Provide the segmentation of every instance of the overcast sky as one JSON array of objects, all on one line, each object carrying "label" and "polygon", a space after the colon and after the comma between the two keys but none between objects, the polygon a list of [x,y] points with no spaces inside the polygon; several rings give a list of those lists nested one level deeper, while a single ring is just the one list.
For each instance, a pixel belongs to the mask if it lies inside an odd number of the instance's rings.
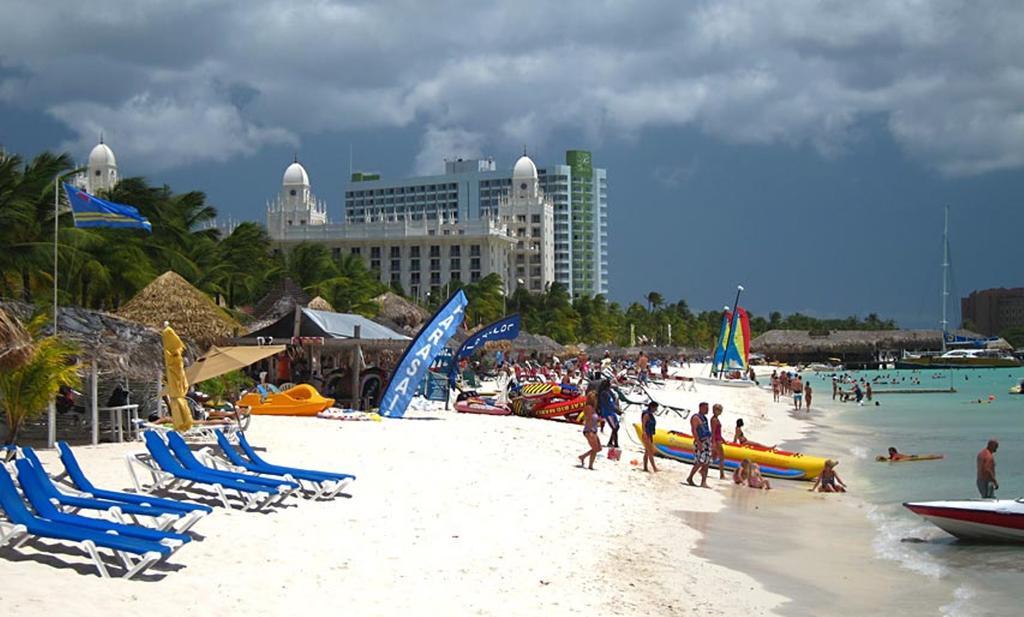
[{"label": "overcast sky", "polygon": [[180,191],[202,189],[225,216],[261,220],[295,151],[308,169],[315,190],[339,219],[352,149],[356,168],[379,171],[390,177],[441,171],[444,157],[490,155],[509,168],[525,144],[540,165],[562,161],[566,148],[590,149],[609,177],[612,299],[629,303],[652,289],[701,309],[729,303],[736,283],[747,286],[747,305],[755,312],[800,310],[820,315],[883,313],[909,326],[938,322],[943,204],[951,206],[956,290],[1024,285],[1021,232],[1024,228],[1024,2],[860,1],[795,0],[790,2],[581,1],[493,3],[451,0],[425,2],[231,1],[5,1],[0,24],[0,145],[28,156],[45,149],[65,150],[82,162],[102,130],[125,175],[142,175]]}]

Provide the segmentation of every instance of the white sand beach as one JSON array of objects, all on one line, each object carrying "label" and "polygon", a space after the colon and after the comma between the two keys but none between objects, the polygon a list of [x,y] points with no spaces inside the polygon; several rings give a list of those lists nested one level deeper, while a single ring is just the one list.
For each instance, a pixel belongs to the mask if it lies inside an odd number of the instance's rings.
[{"label": "white sand beach", "polygon": [[[272,462],[358,474],[348,496],[318,503],[292,497],[285,506],[265,515],[218,508],[194,528],[203,540],[191,543],[137,581],[101,580],[85,556],[63,550],[51,558],[52,543],[26,546],[19,555],[5,548],[0,555],[1,598],[6,614],[145,615],[218,614],[276,615],[296,613],[370,615],[400,614],[505,615],[771,615],[786,599],[766,591],[751,577],[695,557],[701,517],[683,518],[682,512],[716,513],[737,488],[710,475],[711,491],[683,485],[690,466],[659,458],[660,474],[646,474],[629,461],[641,458],[639,444],[623,423],[621,462],[599,457],[593,472],[579,468],[575,457],[587,447],[577,425],[531,419],[469,415],[439,411],[379,422],[342,422],[308,418],[255,417],[247,436]],[[700,400],[723,403],[727,438],[737,417],[744,417],[750,438],[770,443],[799,437],[802,427],[764,389],[699,386],[698,393],[667,390],[656,396],[694,409]],[[142,450],[140,443],[75,448],[83,468],[99,487],[129,488],[124,453]],[[40,453],[52,473],[62,469],[53,451]],[[687,428],[684,420],[662,416],[658,427]]]}]

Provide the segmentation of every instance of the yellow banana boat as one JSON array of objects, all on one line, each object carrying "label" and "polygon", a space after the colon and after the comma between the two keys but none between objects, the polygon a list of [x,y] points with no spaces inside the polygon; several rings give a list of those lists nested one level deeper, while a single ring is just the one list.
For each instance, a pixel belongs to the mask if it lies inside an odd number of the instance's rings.
[{"label": "yellow banana boat", "polygon": [[[820,474],[827,459],[788,451],[725,442],[723,446],[725,458],[725,467],[730,470],[736,470],[745,458],[759,465],[763,475],[776,478],[802,480],[812,480]],[[654,442],[656,453],[662,456],[692,464],[694,459],[693,437],[685,433],[658,429],[655,433]],[[640,424],[634,424],[637,435],[642,438],[642,429]]]}]

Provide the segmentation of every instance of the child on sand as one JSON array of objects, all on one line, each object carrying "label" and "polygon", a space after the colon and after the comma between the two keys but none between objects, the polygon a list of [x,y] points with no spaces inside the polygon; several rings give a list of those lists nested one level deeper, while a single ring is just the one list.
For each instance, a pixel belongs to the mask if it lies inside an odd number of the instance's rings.
[{"label": "child on sand", "polygon": [[744,459],[738,468],[733,472],[733,479],[734,483],[740,485],[747,484],[749,477],[749,472],[751,463],[750,459]]},{"label": "child on sand", "polygon": [[592,391],[587,394],[586,404],[584,408],[584,426],[583,433],[590,447],[588,450],[578,457],[580,461],[580,466],[583,467],[585,463],[585,459],[589,456],[589,463],[587,468],[592,470],[595,459],[597,455],[602,449],[597,433],[597,426],[599,417],[597,411],[597,395],[596,391]]},{"label": "child on sand", "polygon": [[762,476],[759,465],[756,463],[751,463],[749,472],[748,485],[752,488],[764,490],[770,490],[771,488],[770,482]]},{"label": "child on sand", "polygon": [[831,460],[826,460],[824,468],[821,473],[815,480],[814,485],[808,490],[812,492],[817,489],[821,492],[846,492],[846,486],[839,476],[835,473],[834,469],[839,461]]}]

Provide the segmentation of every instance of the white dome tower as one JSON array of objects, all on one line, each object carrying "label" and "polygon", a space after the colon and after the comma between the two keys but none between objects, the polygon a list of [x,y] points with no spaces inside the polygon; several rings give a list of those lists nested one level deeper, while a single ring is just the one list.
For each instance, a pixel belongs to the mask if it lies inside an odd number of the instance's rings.
[{"label": "white dome tower", "polygon": [[512,181],[512,195],[513,199],[527,198],[536,198],[538,195],[538,172],[535,163],[525,153],[516,162],[513,168]]},{"label": "white dome tower", "polygon": [[118,182],[118,170],[115,156],[110,147],[105,144],[101,134],[100,141],[89,153],[85,182],[87,192],[94,194],[99,191],[111,190]]},{"label": "white dome tower", "polygon": [[282,179],[282,188],[276,200],[268,205],[267,215],[268,219],[268,227],[273,237],[283,237],[286,229],[311,225],[327,225],[327,207],[325,202],[316,199],[312,192],[308,173],[296,157],[291,165],[287,166]]}]

